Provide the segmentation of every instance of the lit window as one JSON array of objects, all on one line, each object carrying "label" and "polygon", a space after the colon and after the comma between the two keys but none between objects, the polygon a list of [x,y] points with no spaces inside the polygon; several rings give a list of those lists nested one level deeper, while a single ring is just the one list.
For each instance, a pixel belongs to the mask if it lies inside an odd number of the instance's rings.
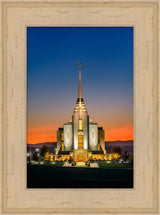
[{"label": "lit window", "polygon": [[92,138],[94,138],[94,132],[92,132]]}]

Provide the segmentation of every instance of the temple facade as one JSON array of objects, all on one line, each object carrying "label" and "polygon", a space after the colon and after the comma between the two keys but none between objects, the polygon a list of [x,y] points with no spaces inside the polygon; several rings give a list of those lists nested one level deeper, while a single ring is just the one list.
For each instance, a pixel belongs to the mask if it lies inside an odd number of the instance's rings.
[{"label": "temple facade", "polygon": [[[98,127],[98,124],[93,122],[89,119],[89,115],[84,102],[82,94],[82,90],[81,69],[81,63],[79,63],[79,79],[78,98],[76,102],[76,105],[73,112],[72,118],[73,119],[67,122],[69,123],[64,123],[64,124],[63,128],[59,128],[57,132],[57,154],[68,154],[73,157],[73,160],[78,161],[87,161],[92,155],[93,154],[106,154],[104,136],[104,131],[102,127]],[[77,158],[82,158],[80,159]]]}]

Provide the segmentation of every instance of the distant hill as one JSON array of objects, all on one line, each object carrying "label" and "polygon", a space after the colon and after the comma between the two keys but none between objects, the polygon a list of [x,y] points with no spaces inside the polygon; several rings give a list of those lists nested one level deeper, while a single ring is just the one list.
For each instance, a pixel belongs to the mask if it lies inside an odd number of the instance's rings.
[{"label": "distant hill", "polygon": [[53,153],[55,153],[55,149],[57,148],[57,142],[46,142],[42,143],[32,144],[27,144],[27,152],[31,152],[30,151],[33,153],[38,147],[40,149],[45,145],[50,148],[51,153],[55,154]]},{"label": "distant hill", "polygon": [[117,140],[115,141],[106,141],[106,143],[111,144],[118,144],[116,143],[121,144],[133,144],[133,140],[127,140],[125,141]]},{"label": "distant hill", "polygon": [[[111,141],[105,142],[105,146],[107,153],[111,153],[112,148],[115,146],[119,146],[121,148],[122,152],[123,155],[126,149],[129,155],[131,155],[133,154],[133,140],[123,141],[118,140],[116,141]],[[45,145],[49,147],[51,152],[54,154],[55,152],[56,147],[57,149],[57,142],[46,142],[42,143],[32,144],[27,144],[27,152],[32,151],[30,152],[34,152],[36,149],[37,148],[41,148]]]},{"label": "distant hill", "polygon": [[27,144],[28,147],[35,148],[41,148],[45,145],[49,147],[52,147],[57,146],[57,142],[45,142],[43,143],[31,144]]},{"label": "distant hill", "polygon": [[116,141],[111,141],[105,142],[105,145],[107,153],[111,153],[112,148],[115,146],[119,146],[121,148],[122,152],[123,155],[126,150],[130,156],[131,155],[133,154],[133,140],[123,141],[118,140]]}]

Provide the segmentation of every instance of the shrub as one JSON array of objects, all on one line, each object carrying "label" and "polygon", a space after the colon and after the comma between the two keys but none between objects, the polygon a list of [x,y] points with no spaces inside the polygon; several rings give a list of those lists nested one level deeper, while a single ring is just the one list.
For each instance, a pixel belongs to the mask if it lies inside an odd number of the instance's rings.
[{"label": "shrub", "polygon": [[37,152],[33,152],[31,159],[31,160],[35,161],[39,161],[39,158]]}]

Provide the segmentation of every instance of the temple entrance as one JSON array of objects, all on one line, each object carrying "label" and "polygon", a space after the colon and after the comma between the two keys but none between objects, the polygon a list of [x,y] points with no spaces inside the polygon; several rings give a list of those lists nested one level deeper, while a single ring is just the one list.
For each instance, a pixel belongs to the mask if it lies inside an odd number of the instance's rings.
[{"label": "temple entrance", "polygon": [[77,163],[86,163],[88,160],[88,150],[75,150],[74,153],[73,158],[74,156],[74,161]]},{"label": "temple entrance", "polygon": [[77,155],[77,162],[86,161],[86,156],[82,155]]}]

